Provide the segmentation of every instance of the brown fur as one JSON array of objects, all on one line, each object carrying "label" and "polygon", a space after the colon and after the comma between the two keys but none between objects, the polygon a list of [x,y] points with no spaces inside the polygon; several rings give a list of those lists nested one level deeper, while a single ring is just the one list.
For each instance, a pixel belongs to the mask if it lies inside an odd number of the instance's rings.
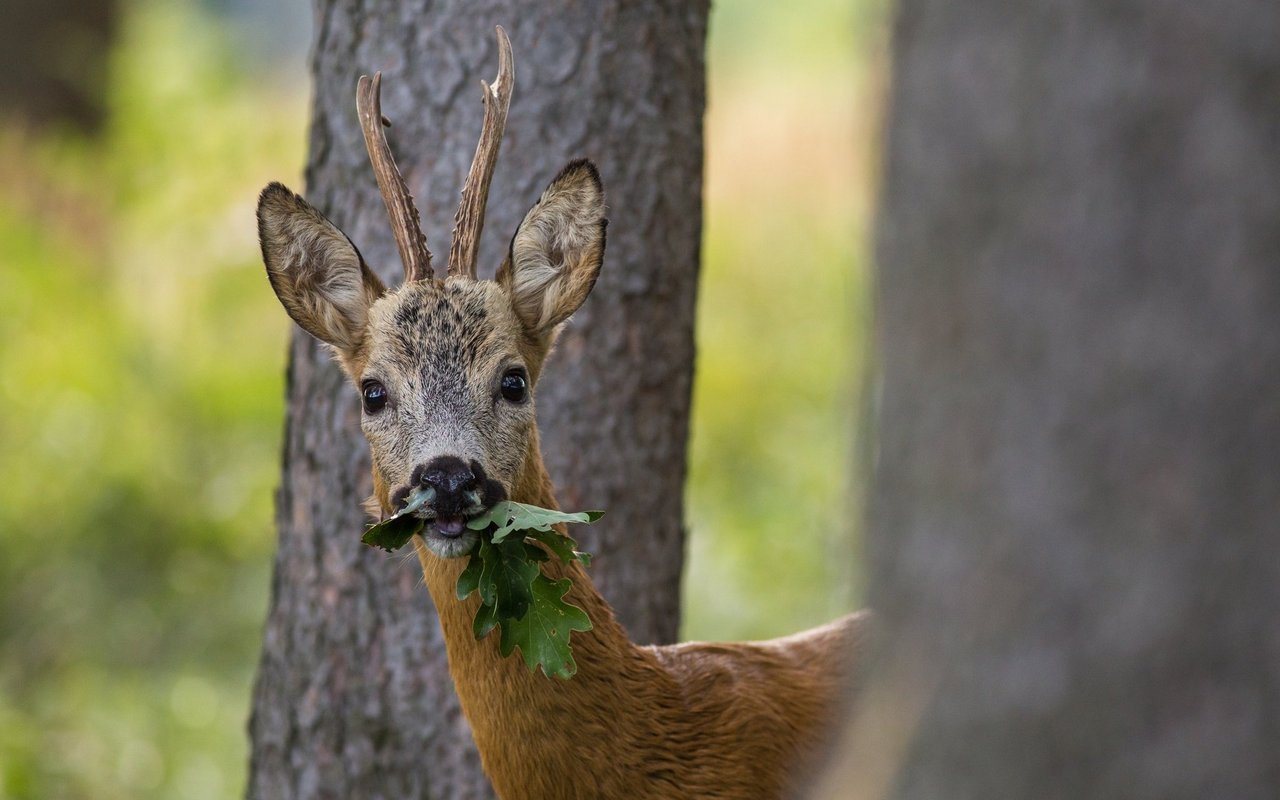
[{"label": "brown fur", "polygon": [[[573,634],[572,644],[580,672],[568,682],[529,672],[520,657],[502,658],[495,634],[477,642],[471,633],[477,598],[459,603],[453,591],[464,562],[437,558],[414,537],[426,583],[440,616],[452,675],[487,773],[499,797],[509,800],[740,798],[780,798],[818,754],[832,724],[839,718],[843,694],[867,620],[865,614],[850,615],[825,626],[782,639],[743,643],[686,643],[661,648],[632,645],[608,604],[578,565],[548,567],[551,577],[569,576],[574,583],[568,599],[586,610],[595,627],[591,632]],[[533,452],[515,499],[548,507],[556,507],[540,456]]]},{"label": "brown fur", "polygon": [[[478,599],[457,600],[454,589],[466,559],[441,557],[421,535],[413,539],[446,639],[450,670],[490,780],[504,800],[587,798],[780,798],[817,751],[835,718],[867,619],[857,614],[791,637],[763,642],[642,647],[630,642],[608,605],[579,565],[546,564],[551,578],[571,577],[569,600],[586,610],[595,628],[571,638],[579,673],[567,682],[530,672],[520,657],[502,658],[496,633],[476,642],[471,629]],[[258,214],[270,280],[286,309],[302,327],[331,345],[356,384],[376,378],[391,396],[385,409],[361,418],[373,454],[375,498],[381,514],[393,510],[392,496],[416,466],[443,453],[477,461],[515,500],[555,509],[554,491],[543,464],[531,397],[526,403],[506,403],[494,395],[495,381],[514,365],[526,371],[535,385],[560,324],[581,305],[598,276],[604,249],[603,193],[596,170],[587,162],[573,162],[555,179],[522,222],[495,283],[462,277],[415,282],[375,298],[358,252],[328,221],[283,187],[264,191]]]}]

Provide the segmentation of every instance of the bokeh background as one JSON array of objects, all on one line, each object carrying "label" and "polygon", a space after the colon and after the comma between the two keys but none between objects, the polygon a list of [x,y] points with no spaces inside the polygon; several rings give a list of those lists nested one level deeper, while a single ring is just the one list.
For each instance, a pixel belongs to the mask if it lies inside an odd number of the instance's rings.
[{"label": "bokeh background", "polygon": [[[272,517],[282,430],[287,322],[263,278],[252,219],[257,191],[271,179],[301,185],[309,89],[305,67],[312,11],[302,0],[264,4],[239,0],[106,2],[88,24],[66,11],[63,26],[44,25],[59,3],[0,2],[9,33],[0,110],[0,798],[219,798],[241,795],[247,763],[246,722],[275,545]],[[683,633],[689,639],[775,636],[822,622],[858,602],[855,451],[867,322],[865,240],[884,72],[884,0],[732,0],[713,9],[708,56],[706,219],[688,508],[690,530]]]}]

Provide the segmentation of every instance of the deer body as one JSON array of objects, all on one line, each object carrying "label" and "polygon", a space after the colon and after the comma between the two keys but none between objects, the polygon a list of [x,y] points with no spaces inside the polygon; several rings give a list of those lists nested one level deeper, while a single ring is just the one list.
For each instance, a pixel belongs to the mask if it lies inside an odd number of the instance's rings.
[{"label": "deer body", "polygon": [[864,618],[856,614],[802,634],[767,642],[643,647],[632,644],[580,565],[547,561],[542,567],[552,579],[571,578],[570,602],[585,609],[595,628],[572,636],[578,674],[565,682],[529,672],[522,659],[501,657],[496,634],[477,642],[471,628],[479,599],[457,600],[455,586],[477,535],[463,523],[504,497],[552,509],[557,506],[539,447],[532,393],[560,326],[586,300],[602,264],[605,239],[603,187],[590,162],[571,161],[522,220],[495,281],[476,280],[474,260],[488,187],[514,78],[509,44],[499,28],[500,76],[486,91],[485,129],[463,195],[447,278],[435,277],[414,207],[382,136],[378,78],[361,80],[358,101],[365,137],[406,269],[406,283],[388,292],[344,234],[301,198],[277,183],[265,189],[259,204],[259,230],[268,277],[284,307],[301,327],[328,344],[362,394],[362,428],[371,447],[376,508],[384,515],[397,510],[413,487],[432,487],[434,500],[420,511],[428,525],[413,541],[445,635],[451,674],[493,787],[504,800],[582,798],[762,798],[782,796],[837,716]]},{"label": "deer body", "polygon": [[[829,625],[787,639],[752,643],[689,643],[659,648],[632,645],[606,602],[577,563],[566,567],[548,562],[551,578],[570,577],[574,587],[567,599],[586,610],[595,629],[572,636],[578,674],[569,681],[552,680],[528,670],[519,658],[502,658],[494,635],[477,642],[471,632],[477,596],[460,603],[453,592],[463,561],[437,559],[420,543],[416,543],[426,582],[440,616],[453,679],[485,767],[499,797],[538,800],[653,798],[766,798],[783,796],[789,781],[820,748],[822,737],[838,714],[863,616],[853,614]],[[513,499],[545,507],[557,507],[539,457],[532,453],[528,480]]]}]

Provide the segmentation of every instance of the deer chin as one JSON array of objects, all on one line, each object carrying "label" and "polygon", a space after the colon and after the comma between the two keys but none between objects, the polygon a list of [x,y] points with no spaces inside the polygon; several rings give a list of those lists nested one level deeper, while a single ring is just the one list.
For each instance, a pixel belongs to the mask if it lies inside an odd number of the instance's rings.
[{"label": "deer chin", "polygon": [[466,522],[484,512],[491,504],[482,503],[479,492],[470,496],[474,499],[470,506],[463,509],[454,516],[443,516],[429,511],[421,535],[427,548],[438,557],[448,559],[462,557],[471,553],[475,548],[479,539],[479,532],[468,527]]},{"label": "deer chin", "polygon": [[475,547],[479,538],[479,533],[466,527],[464,517],[448,519],[434,519],[427,522],[421,533],[425,546],[436,556],[447,559],[462,557],[469,554]]}]

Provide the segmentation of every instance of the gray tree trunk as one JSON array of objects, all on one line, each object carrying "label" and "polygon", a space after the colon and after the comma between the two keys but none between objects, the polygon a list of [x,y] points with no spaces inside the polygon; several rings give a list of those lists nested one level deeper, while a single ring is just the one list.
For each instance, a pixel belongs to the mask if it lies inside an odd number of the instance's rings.
[{"label": "gray tree trunk", "polygon": [[[518,2],[319,0],[313,66],[315,91],[306,195],[352,238],[386,281],[398,282],[400,269],[353,107],[357,76],[383,70],[383,110],[392,121],[388,139],[422,213],[429,243],[442,264],[458,196],[481,127],[480,79],[492,80],[498,63],[493,26],[502,23],[513,41],[517,84],[488,210],[480,276],[491,277],[519,220],[563,163],[576,155],[594,158],[606,182],[611,221],[605,268],[591,298],[567,331],[539,386],[538,402],[547,461],[565,507],[607,509],[607,518],[583,539],[597,555],[591,572],[636,641],[671,642],[677,631],[683,542],[682,501],[693,351],[692,330],[701,223],[702,129],[707,2]],[[490,796],[447,672],[443,641],[415,560],[386,556],[358,543],[364,520],[357,503],[370,493],[367,452],[358,428],[358,398],[314,341],[296,331],[291,348],[283,477],[278,501],[279,549],[251,723],[250,798],[469,798]]]},{"label": "gray tree trunk", "polygon": [[870,537],[871,604],[882,614],[883,654],[854,726],[843,784],[832,782],[825,797],[968,798],[1233,798],[1280,798],[1280,218],[1280,4],[1242,0],[1093,0],[1087,2],[903,0],[899,12],[879,248],[878,331],[882,373]]}]

